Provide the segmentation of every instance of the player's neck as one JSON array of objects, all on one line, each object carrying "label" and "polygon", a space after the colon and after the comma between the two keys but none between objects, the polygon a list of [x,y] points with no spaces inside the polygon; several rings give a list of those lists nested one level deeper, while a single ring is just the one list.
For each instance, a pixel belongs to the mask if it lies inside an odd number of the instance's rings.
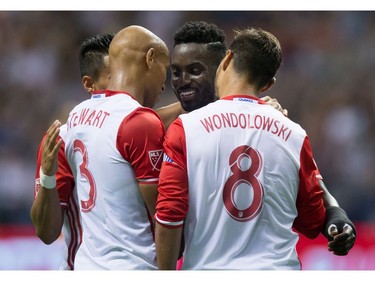
[{"label": "player's neck", "polygon": [[251,85],[247,83],[240,83],[238,84],[234,83],[230,83],[218,91],[219,97],[222,98],[233,95],[245,95],[257,98],[259,97],[259,93],[256,89],[256,88]]}]

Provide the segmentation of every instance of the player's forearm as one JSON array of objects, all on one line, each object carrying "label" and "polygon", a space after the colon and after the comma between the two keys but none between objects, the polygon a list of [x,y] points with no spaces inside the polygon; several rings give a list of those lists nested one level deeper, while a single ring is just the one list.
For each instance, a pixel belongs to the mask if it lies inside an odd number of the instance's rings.
[{"label": "player's forearm", "polygon": [[183,112],[180,102],[176,102],[169,105],[156,109],[156,111],[162,119],[165,129],[168,129],[169,125]]},{"label": "player's forearm", "polygon": [[150,214],[152,218],[153,218],[155,214],[156,202],[158,193],[158,189],[157,184],[139,184],[139,189],[143,199]]},{"label": "player's forearm", "polygon": [[321,180],[319,180],[319,183],[321,188],[323,192],[323,199],[325,208],[334,206],[339,207],[339,205],[337,201],[330,193],[326,187],[323,181]]},{"label": "player's forearm", "polygon": [[46,189],[41,187],[35,199],[31,208],[30,215],[31,219],[36,231],[37,236],[46,244],[50,244],[54,242],[59,236],[61,232],[62,224],[62,212],[59,198],[58,193],[56,189]]},{"label": "player's forearm", "polygon": [[180,248],[181,237],[182,233],[182,228],[168,228],[164,227],[157,223],[156,222],[155,233],[155,240],[157,259],[158,268],[161,270],[175,270]]}]

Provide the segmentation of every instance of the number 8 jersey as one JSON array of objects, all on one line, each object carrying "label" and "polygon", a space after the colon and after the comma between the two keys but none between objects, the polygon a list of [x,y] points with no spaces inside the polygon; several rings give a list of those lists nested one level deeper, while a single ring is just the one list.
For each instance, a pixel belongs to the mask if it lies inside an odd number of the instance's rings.
[{"label": "number 8 jersey", "polygon": [[322,194],[318,181],[321,177],[313,159],[311,148],[306,132],[302,128],[262,101],[248,96],[231,96],[179,117],[169,128],[164,143],[164,155],[159,184],[159,193],[155,217],[158,223],[166,227],[184,227],[185,244],[183,269],[301,269],[300,263],[295,249],[298,238],[295,229],[310,238],[315,238],[321,231],[325,216]]}]

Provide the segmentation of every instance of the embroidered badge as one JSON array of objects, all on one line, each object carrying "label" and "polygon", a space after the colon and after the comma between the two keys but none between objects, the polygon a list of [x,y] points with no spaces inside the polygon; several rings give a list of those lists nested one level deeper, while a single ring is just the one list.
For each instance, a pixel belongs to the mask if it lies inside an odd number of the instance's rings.
[{"label": "embroidered badge", "polygon": [[153,167],[153,169],[157,169],[155,170],[160,171],[163,153],[163,150],[152,150],[154,151],[149,151],[149,155],[150,161]]}]

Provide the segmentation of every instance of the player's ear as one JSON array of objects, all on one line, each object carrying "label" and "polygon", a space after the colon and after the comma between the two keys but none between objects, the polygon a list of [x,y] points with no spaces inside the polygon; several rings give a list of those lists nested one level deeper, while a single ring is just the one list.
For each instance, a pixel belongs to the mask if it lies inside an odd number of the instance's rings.
[{"label": "player's ear", "polygon": [[95,83],[93,79],[89,76],[85,75],[84,77],[83,75],[82,82],[83,86],[85,90],[89,93],[90,93],[95,90]]},{"label": "player's ear", "polygon": [[275,84],[276,80],[276,78],[274,77],[270,80],[271,81],[267,83],[264,87],[260,89],[260,92],[264,92],[268,90]]},{"label": "player's ear", "polygon": [[155,52],[154,48],[151,48],[147,51],[146,56],[146,62],[147,66],[149,69],[152,68],[153,62],[154,64],[155,56]]},{"label": "player's ear", "polygon": [[222,65],[224,71],[226,70],[230,63],[233,58],[233,52],[231,50],[227,50],[225,57],[223,58]]}]

